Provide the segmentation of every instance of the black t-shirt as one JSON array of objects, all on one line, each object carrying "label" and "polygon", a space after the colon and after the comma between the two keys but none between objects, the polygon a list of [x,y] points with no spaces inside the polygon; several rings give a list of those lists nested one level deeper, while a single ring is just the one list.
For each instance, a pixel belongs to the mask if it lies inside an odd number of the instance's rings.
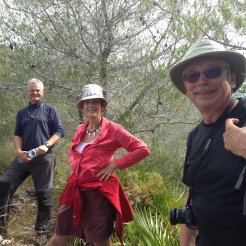
[{"label": "black t-shirt", "polygon": [[[243,204],[246,187],[245,180],[240,190],[235,190],[235,185],[242,170],[246,164],[246,160],[231,153],[224,148],[223,135],[225,127],[224,122],[220,125],[207,155],[200,162],[201,152],[210,133],[213,128],[214,124],[206,125],[202,123],[190,134],[189,138],[186,161],[184,171],[183,182],[187,185],[193,187],[193,193],[192,198],[193,210],[196,217],[199,234],[197,245],[202,246],[239,246],[246,245],[246,216],[243,216]],[[239,118],[240,122],[238,126],[240,127],[246,122],[246,100],[240,99],[239,103],[228,116],[227,118]]]}]

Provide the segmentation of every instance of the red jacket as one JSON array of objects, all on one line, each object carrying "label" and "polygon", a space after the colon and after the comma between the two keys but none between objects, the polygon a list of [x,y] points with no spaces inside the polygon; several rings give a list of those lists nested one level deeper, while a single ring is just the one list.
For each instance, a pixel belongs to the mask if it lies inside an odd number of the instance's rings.
[{"label": "red jacket", "polygon": [[125,194],[117,176],[113,173],[107,181],[99,182],[99,178],[95,176],[95,177],[88,178],[79,182],[76,176],[69,176],[67,181],[67,185],[60,198],[60,202],[61,204],[73,207],[73,226],[76,227],[80,226],[82,221],[81,212],[81,208],[83,204],[82,196],[80,194],[80,190],[91,189],[98,189],[114,206],[116,210],[116,233],[122,245],[123,245],[123,239],[124,235],[123,228],[123,223],[133,220],[132,209]]},{"label": "red jacket", "polygon": [[114,206],[117,212],[116,219],[116,233],[123,246],[123,223],[133,220],[132,209],[125,194],[117,176],[113,173],[108,180],[99,182],[100,178],[96,176],[96,173],[103,168],[112,163],[116,151],[122,147],[127,150],[126,154],[116,159],[116,163],[119,169],[123,169],[131,166],[143,159],[150,154],[150,151],[144,142],[135,137],[125,130],[122,126],[110,121],[103,117],[100,135],[94,142],[87,145],[84,147],[82,154],[75,151],[74,149],[81,141],[81,137],[84,136],[86,129],[88,125],[88,121],[79,126],[72,141],[69,153],[69,160],[72,170],[72,175],[68,178],[66,187],[60,199],[60,203],[66,205],[73,207],[74,214],[73,225],[78,227],[81,223],[81,209],[83,202],[80,194],[80,190],[89,189],[98,189]]},{"label": "red jacket", "polygon": [[85,132],[88,125],[88,121],[78,126],[77,131],[74,136],[72,141],[71,146],[69,153],[69,162],[72,168],[72,173],[80,177],[93,175],[100,170],[108,165],[113,161],[115,152],[120,148],[124,148],[128,153],[116,159],[116,163],[119,169],[123,169],[131,166],[143,159],[151,153],[149,149],[144,142],[133,136],[120,125],[110,121],[103,117],[102,122],[102,127],[100,132],[100,136],[92,143],[91,143],[86,146],[81,154],[73,150],[81,141],[81,137],[85,135]]}]

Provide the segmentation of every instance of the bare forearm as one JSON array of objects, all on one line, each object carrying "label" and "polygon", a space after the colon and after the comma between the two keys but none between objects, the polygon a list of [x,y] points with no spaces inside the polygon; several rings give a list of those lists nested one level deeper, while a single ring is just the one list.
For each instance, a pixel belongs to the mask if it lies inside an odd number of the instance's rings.
[{"label": "bare forearm", "polygon": [[26,155],[26,151],[23,151],[22,148],[22,138],[20,136],[16,136],[15,134],[14,139],[14,144],[17,157],[21,158],[20,159],[23,163],[28,161],[28,159]]},{"label": "bare forearm", "polygon": [[[195,242],[197,234],[198,233],[197,230],[191,229],[184,224],[181,224],[180,227],[180,246],[195,246]],[[185,209],[187,202],[187,201],[189,197],[189,192],[187,192],[186,198],[184,200],[183,206]]]},{"label": "bare forearm", "polygon": [[22,149],[22,138],[18,136],[14,136],[14,144],[16,153],[18,156],[18,154]]},{"label": "bare forearm", "polygon": [[60,138],[58,135],[55,134],[51,136],[47,141],[50,145],[55,145],[58,141]]},{"label": "bare forearm", "polygon": [[197,230],[190,229],[185,225],[181,225],[180,232],[180,246],[195,246],[195,242],[197,234]]},{"label": "bare forearm", "polygon": [[48,150],[54,145],[55,145],[60,138],[58,135],[55,134],[51,136],[46,142],[47,143],[44,143],[38,147],[36,149],[37,153],[40,155],[47,153]]}]

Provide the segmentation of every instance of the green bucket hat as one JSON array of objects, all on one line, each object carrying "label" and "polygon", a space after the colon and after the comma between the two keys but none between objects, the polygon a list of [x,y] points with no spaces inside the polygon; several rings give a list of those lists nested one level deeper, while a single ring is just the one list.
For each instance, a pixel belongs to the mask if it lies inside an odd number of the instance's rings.
[{"label": "green bucket hat", "polygon": [[209,40],[201,40],[192,45],[185,54],[183,58],[170,69],[169,73],[171,80],[174,84],[181,92],[185,94],[184,82],[182,80],[182,74],[183,70],[187,64],[194,60],[198,58],[207,56],[216,57],[222,59],[229,65],[230,69],[236,73],[236,85],[233,92],[234,92],[241,86],[245,79],[246,75],[246,58],[241,54],[235,51],[231,51],[227,50],[221,45],[213,41]]}]

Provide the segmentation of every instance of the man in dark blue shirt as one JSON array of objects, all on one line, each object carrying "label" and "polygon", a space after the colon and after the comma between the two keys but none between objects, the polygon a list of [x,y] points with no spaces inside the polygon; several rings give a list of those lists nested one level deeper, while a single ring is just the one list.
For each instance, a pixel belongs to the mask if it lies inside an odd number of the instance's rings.
[{"label": "man in dark blue shirt", "polygon": [[35,227],[38,237],[46,238],[50,228],[51,213],[52,207],[52,195],[53,181],[55,162],[55,157],[52,149],[59,139],[64,136],[64,130],[57,109],[50,105],[45,103],[42,101],[44,94],[44,86],[41,80],[33,78],[27,83],[27,92],[29,99],[29,105],[21,110],[17,113],[14,143],[17,156],[2,176],[0,176],[0,234],[4,236],[7,232],[8,216],[11,199],[16,190],[27,177],[31,175],[33,180],[37,199],[38,209]]}]

